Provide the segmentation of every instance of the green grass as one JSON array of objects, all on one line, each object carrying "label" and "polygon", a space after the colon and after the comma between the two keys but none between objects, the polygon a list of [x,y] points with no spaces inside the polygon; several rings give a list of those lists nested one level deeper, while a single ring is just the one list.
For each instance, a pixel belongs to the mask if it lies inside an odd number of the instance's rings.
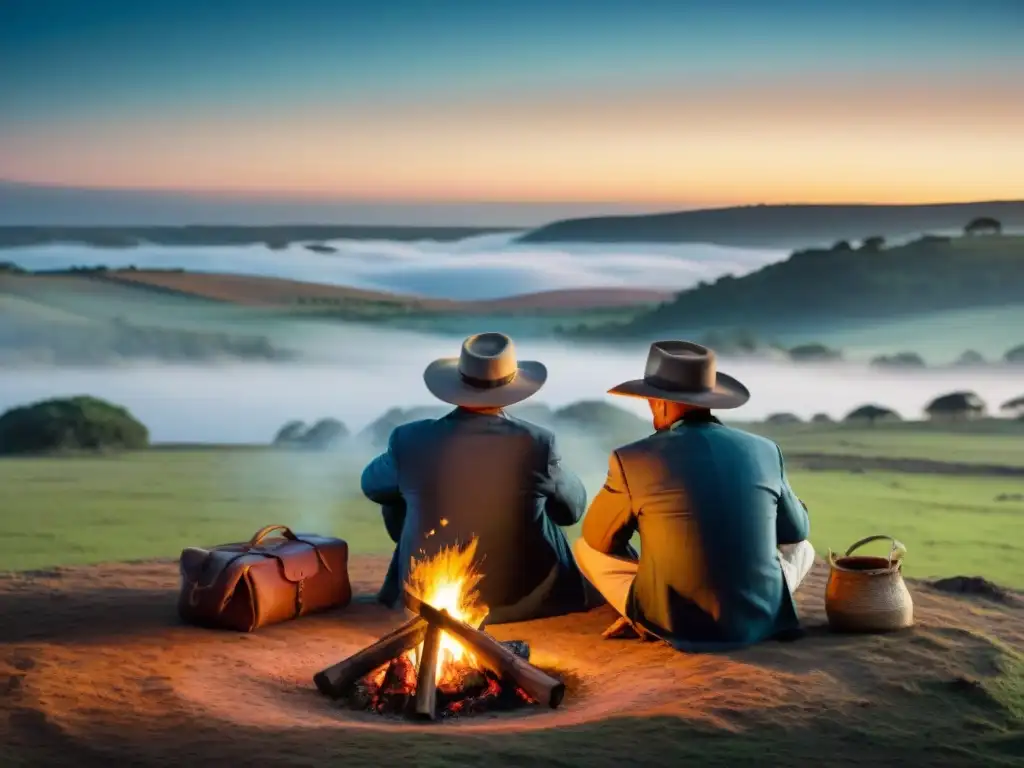
[{"label": "green grass", "polygon": [[808,424],[783,425],[749,424],[737,425],[746,430],[767,436],[779,443],[785,453],[845,455],[876,458],[913,459],[982,465],[1024,467],[1024,422],[1003,419],[939,425],[926,422],[900,422],[866,427],[841,424],[828,425]]},{"label": "green grass", "polygon": [[[388,552],[390,544],[381,524],[378,509],[359,495],[358,467],[330,455],[223,449],[206,451],[150,451],[111,457],[7,459],[0,461],[0,568],[16,570],[105,561],[176,556],[182,547],[240,540],[267,523],[284,523],[300,529],[344,536],[357,554]],[[792,483],[812,511],[812,541],[820,552],[843,549],[868,534],[883,533],[898,537],[908,546],[907,574],[926,577],[960,574],[980,575],[1011,586],[1024,587],[1024,501],[995,501],[1000,494],[1020,494],[1021,479],[878,473],[793,472]]]}]

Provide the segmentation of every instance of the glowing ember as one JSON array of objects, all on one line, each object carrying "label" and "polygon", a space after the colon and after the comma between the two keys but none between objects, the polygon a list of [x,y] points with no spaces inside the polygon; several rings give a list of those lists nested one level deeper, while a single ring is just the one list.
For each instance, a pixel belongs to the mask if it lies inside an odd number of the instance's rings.
[{"label": "glowing ember", "polygon": [[[475,537],[464,548],[448,547],[441,549],[435,556],[421,560],[412,559],[408,581],[408,590],[430,605],[475,627],[479,627],[488,614],[488,607],[480,602],[477,586],[483,577],[474,566],[477,542]],[[436,678],[440,686],[448,677],[457,676],[456,666],[477,668],[478,664],[473,654],[458,641],[447,633],[442,633]],[[417,659],[422,645],[414,653],[413,660]]]},{"label": "glowing ember", "polygon": [[[455,637],[441,633],[435,675],[435,708],[441,717],[460,716],[537,704],[535,700],[514,682],[502,679],[501,674],[480,664],[476,656]],[[474,538],[464,547],[453,546],[442,549],[434,556],[411,560],[407,589],[423,602],[478,629],[490,610],[481,601],[477,587],[483,576],[474,566],[478,541]],[[418,647],[379,667],[354,685],[347,695],[348,706],[381,714],[411,714],[417,710],[417,675],[423,643]],[[521,641],[503,641],[503,645],[520,658],[528,661],[530,653],[529,644]],[[448,521],[441,519],[440,523],[443,528]]]}]

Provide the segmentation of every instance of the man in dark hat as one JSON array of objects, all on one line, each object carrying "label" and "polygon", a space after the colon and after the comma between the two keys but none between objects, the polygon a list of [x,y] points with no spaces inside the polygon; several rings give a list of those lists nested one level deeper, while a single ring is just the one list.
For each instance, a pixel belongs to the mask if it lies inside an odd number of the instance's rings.
[{"label": "man in dark hat", "polygon": [[460,357],[436,360],[424,372],[425,385],[435,397],[457,407],[441,419],[416,421],[394,428],[386,451],[371,462],[362,475],[362,493],[383,507],[386,527],[397,548],[378,599],[394,607],[400,606],[411,560],[435,554],[441,547],[466,545],[475,537],[478,568],[483,577],[479,584],[480,599],[490,608],[488,623],[519,621],[581,610],[586,607],[585,583],[561,527],[577,524],[586,507],[586,492],[579,478],[562,466],[552,432],[507,414],[503,408],[526,400],[544,385],[548,373],[541,362],[517,360],[513,340],[500,333],[482,333],[465,339]]},{"label": "man in dark hat", "polygon": [[[687,341],[659,341],[651,345],[643,379],[626,382],[610,390],[611,394],[648,399],[656,433],[612,452],[607,480],[584,517],[582,536],[573,550],[584,574],[623,617],[609,632],[624,628],[656,636],[684,650],[718,650],[752,644],[768,638],[793,634],[800,629],[792,594],[814,564],[814,550],[808,541],[809,521],[806,509],[789,486],[780,449],[773,441],[723,425],[710,411],[741,407],[749,398],[749,392],[738,380],[718,371],[712,350]],[[628,542],[639,532],[640,552],[638,559]]]}]

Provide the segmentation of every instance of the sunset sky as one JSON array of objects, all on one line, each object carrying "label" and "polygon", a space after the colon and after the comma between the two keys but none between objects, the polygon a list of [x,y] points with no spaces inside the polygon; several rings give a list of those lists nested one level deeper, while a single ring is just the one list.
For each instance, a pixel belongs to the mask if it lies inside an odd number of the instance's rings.
[{"label": "sunset sky", "polygon": [[1024,0],[910,0],[705,2],[633,0],[405,0],[0,0],[0,179],[87,186],[296,194],[371,201],[608,202],[665,207],[770,202],[921,202],[1024,198]]}]

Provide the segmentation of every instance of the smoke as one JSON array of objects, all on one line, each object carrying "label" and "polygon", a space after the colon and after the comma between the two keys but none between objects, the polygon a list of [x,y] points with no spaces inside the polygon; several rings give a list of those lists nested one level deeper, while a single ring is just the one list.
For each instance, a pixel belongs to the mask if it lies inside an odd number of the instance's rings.
[{"label": "smoke", "polygon": [[594,287],[651,288],[680,290],[727,273],[740,275],[787,257],[787,252],[776,249],[748,249],[709,245],[580,245],[522,246],[512,243],[512,235],[498,234],[470,238],[456,242],[337,241],[330,243],[337,253],[313,253],[298,243],[278,252],[262,246],[226,247],[178,247],[145,245],[129,249],[104,249],[62,245],[4,250],[3,259],[32,270],[93,266],[128,267],[250,274],[442,298],[479,300],[540,291]]}]

